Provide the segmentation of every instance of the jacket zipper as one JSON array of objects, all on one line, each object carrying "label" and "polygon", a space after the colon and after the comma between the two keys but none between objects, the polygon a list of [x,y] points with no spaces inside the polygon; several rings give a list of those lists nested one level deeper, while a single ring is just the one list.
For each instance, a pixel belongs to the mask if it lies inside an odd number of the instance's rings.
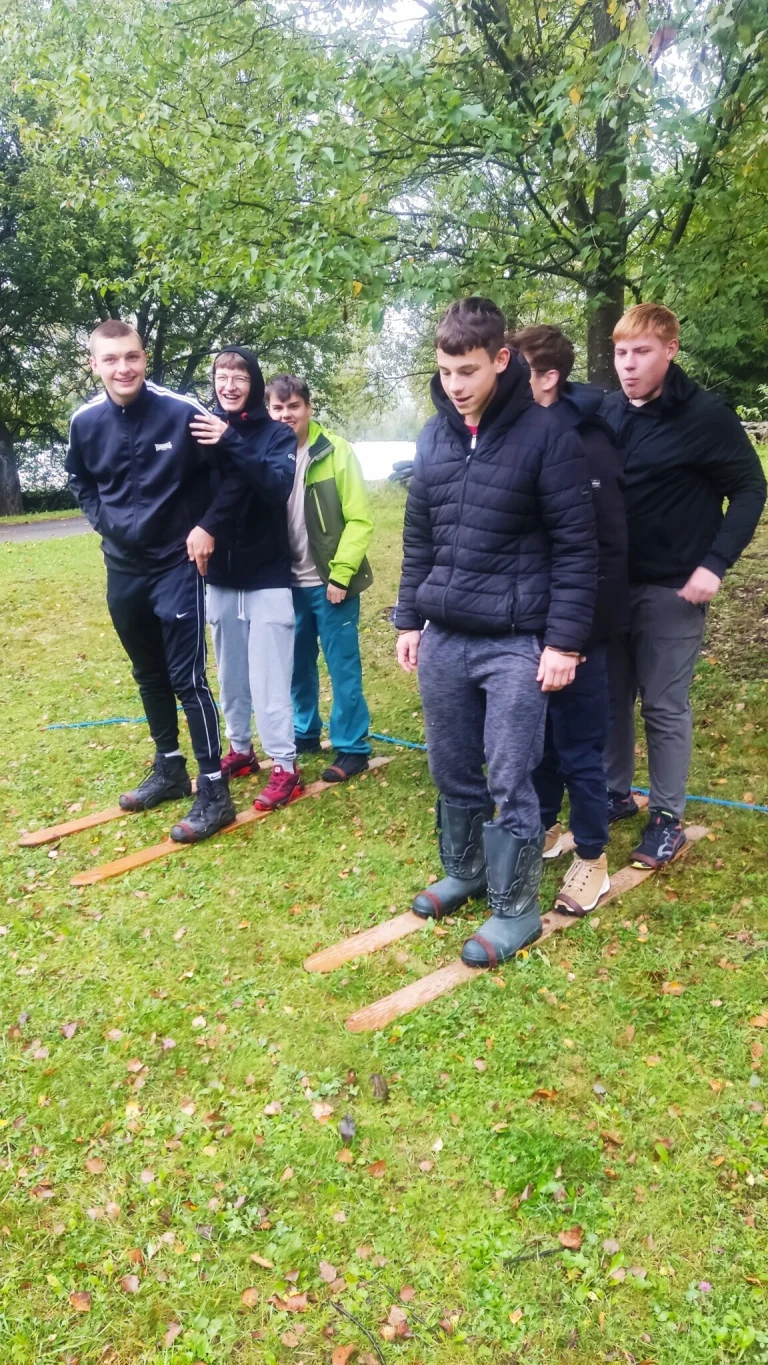
[{"label": "jacket zipper", "polygon": [[317,514],[323,534],[327,534],[327,529],[322,514],[318,495],[315,486],[311,485],[311,492],[314,499]]},{"label": "jacket zipper", "polygon": [[133,439],[132,425],[125,406],[122,407],[123,420],[126,424],[131,475],[132,505],[132,536],[134,543],[138,541],[137,531],[138,511],[137,478],[135,443]]},{"label": "jacket zipper", "polygon": [[447,596],[450,588],[456,561],[456,545],[460,528],[468,474],[472,456],[476,449],[477,443],[477,432],[471,436],[470,450],[464,461],[464,470],[462,478],[462,485],[453,540],[453,565],[450,576],[443,593],[442,602],[443,613],[445,616]]}]

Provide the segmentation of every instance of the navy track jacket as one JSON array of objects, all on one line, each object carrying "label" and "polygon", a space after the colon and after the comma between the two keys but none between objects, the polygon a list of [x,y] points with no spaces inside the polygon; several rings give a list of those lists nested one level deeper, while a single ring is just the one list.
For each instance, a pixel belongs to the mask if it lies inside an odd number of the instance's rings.
[{"label": "navy track jacket", "polygon": [[196,413],[206,412],[196,399],[146,381],[136,398],[125,407],[115,403],[105,391],[82,406],[72,416],[66,466],[71,488],[83,513],[100,536],[107,564],[135,574],[172,566],[187,559],[186,536],[198,525],[215,537],[237,511],[242,494],[242,482],[235,478],[221,480],[216,494],[212,495],[211,473],[219,461],[215,446],[199,445],[188,428]]},{"label": "navy track jacket", "polygon": [[499,378],[496,392],[481,419],[474,448],[466,425],[442,388],[439,374],[433,378],[431,391],[437,412],[420,434],[405,513],[403,565],[395,621],[398,629],[422,629],[427,619],[469,635],[506,635],[511,632],[543,635],[545,644],[566,651],[582,650],[591,632],[596,600],[598,550],[590,480],[579,436],[563,428],[553,410],[534,405],[527,377],[514,357]]}]

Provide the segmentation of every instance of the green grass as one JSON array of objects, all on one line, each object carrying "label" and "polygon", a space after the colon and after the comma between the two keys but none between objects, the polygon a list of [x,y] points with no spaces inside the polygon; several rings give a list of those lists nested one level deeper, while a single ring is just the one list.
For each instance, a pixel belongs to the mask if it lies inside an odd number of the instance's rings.
[{"label": "green grass", "polygon": [[[243,832],[81,893],[68,884],[75,871],[160,838],[176,811],[160,810],[35,851],[17,848],[19,831],[107,805],[140,775],[151,754],[145,725],[50,733],[47,723],[141,713],[133,682],[106,615],[102,566],[95,536],[0,546],[4,614],[2,816],[2,1001],[0,1362],[329,1364],[335,1347],[356,1344],[365,1365],[371,1331],[388,1365],[538,1365],[644,1361],[665,1365],[768,1361],[765,1030],[752,1022],[766,1005],[768,816],[691,805],[713,833],[680,865],[493,977],[485,976],[378,1035],[347,1035],[346,1015],[455,956],[465,929],[432,930],[323,979],[302,971],[307,953],[402,909],[436,867],[431,788],[423,753],[393,749],[387,769]],[[765,557],[744,558],[713,614],[710,643],[694,683],[698,735],[690,790],[768,803]],[[363,650],[374,728],[418,740],[424,735],[415,681],[396,671],[386,609],[395,598],[403,492],[389,487],[374,494],[376,586],[363,598]],[[386,1341],[380,1327],[404,1284],[416,1291],[406,1310],[414,1337]],[[340,1161],[338,1123],[348,1113],[356,1122],[351,1165]],[[622,866],[639,825],[614,832],[610,866]],[[560,1252],[558,1232],[583,1228],[581,1249]],[[387,1077],[389,1100],[373,1096],[371,1074]],[[285,1311],[288,1294],[306,1294],[306,1312]],[[319,1270],[329,1262],[342,1282],[329,1289]],[[70,1294],[90,1294],[90,1312],[76,1312]],[[327,1124],[312,1115],[321,1100],[334,1106]],[[553,894],[558,869],[547,869],[545,896]],[[244,782],[235,793],[244,806],[254,787]],[[558,1248],[543,1260],[515,1258]],[[750,555],[768,554],[767,534]],[[134,1273],[138,1293],[120,1287]],[[163,1345],[171,1323],[183,1331]]]},{"label": "green grass", "polygon": [[0,517],[0,525],[16,525],[71,518],[79,515],[78,508],[72,508],[41,512],[20,513]]}]

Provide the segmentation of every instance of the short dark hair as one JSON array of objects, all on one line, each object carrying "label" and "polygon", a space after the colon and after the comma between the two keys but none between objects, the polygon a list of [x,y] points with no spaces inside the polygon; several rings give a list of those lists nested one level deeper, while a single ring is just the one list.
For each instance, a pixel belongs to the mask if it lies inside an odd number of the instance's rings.
[{"label": "short dark hair", "polygon": [[282,402],[286,402],[290,397],[296,395],[308,405],[310,404],[310,392],[306,381],[292,374],[284,373],[275,376],[271,379],[266,387],[265,395],[268,402],[273,397]]},{"label": "short dark hair", "polygon": [[228,350],[218,354],[214,361],[213,370],[214,376],[220,369],[244,373],[250,376],[250,371],[247,361],[236,351]]},{"label": "short dark hair", "polygon": [[541,324],[530,326],[519,330],[509,338],[510,347],[523,354],[533,371],[542,372],[553,370],[558,372],[560,385],[565,384],[572,370],[574,362],[574,346],[558,326]]},{"label": "short dark hair", "polygon": [[483,297],[473,296],[454,301],[440,319],[435,333],[435,346],[449,355],[458,356],[477,348],[484,348],[493,360],[505,343],[506,324],[503,313],[493,301]]},{"label": "short dark hair", "polygon": [[143,344],[136,328],[132,325],[117,319],[108,319],[97,326],[91,333],[89,339],[89,348],[93,353],[94,341],[101,339],[114,339],[123,338],[134,334],[143,350]]}]

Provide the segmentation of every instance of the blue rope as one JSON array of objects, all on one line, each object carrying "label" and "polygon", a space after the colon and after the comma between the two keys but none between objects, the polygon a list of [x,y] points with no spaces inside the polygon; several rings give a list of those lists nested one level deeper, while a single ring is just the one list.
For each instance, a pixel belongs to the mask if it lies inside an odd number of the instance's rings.
[{"label": "blue rope", "polygon": [[[43,728],[47,730],[61,730],[99,727],[120,724],[146,723],[146,716],[136,717],[117,717],[101,720],[50,724]],[[736,809],[768,814],[768,806],[699,795],[687,795],[687,802],[701,803],[724,808]],[[385,734],[370,731],[369,734],[372,739],[408,749],[427,752],[427,744],[419,743]],[[633,792],[648,796],[649,789],[633,787]]]}]

